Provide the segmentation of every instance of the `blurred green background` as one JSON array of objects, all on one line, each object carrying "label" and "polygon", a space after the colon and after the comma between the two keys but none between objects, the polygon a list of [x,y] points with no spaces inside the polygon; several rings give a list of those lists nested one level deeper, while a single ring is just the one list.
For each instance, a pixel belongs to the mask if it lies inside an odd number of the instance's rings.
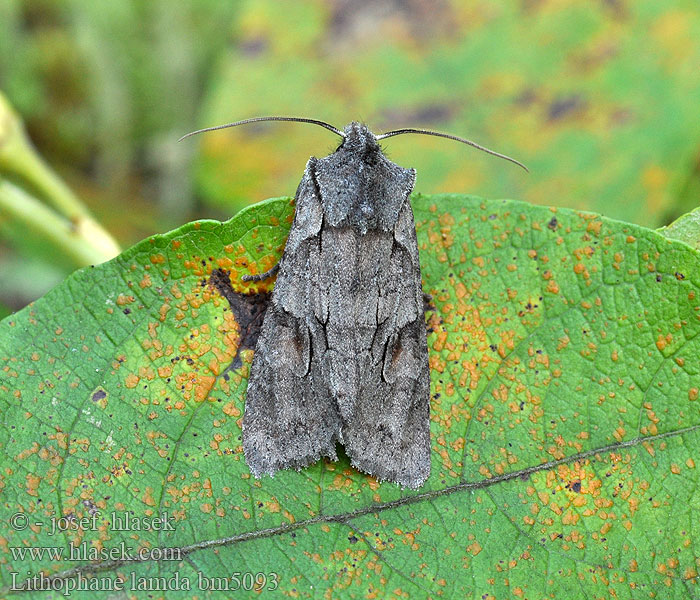
[{"label": "blurred green background", "polygon": [[430,128],[463,136],[527,163],[531,173],[453,142],[424,136],[402,136],[385,141],[385,149],[394,162],[418,169],[417,192],[460,192],[589,210],[656,228],[700,205],[700,3],[696,0],[552,0],[488,1],[426,0],[181,1],[0,0],[0,317],[38,297],[80,265],[99,262],[152,233],[163,232],[197,218],[227,219],[244,205],[272,196],[293,195],[309,155],[324,156],[339,144],[331,133],[306,124],[262,124],[176,141],[189,130],[253,116],[273,114],[315,117],[341,127],[350,120],[364,120],[376,132],[407,126]]}]

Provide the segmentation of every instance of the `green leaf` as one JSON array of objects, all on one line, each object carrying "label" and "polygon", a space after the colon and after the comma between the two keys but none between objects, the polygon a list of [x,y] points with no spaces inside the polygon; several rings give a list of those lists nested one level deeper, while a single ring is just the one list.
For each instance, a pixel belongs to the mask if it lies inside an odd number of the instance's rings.
[{"label": "green leaf", "polygon": [[700,251],[700,208],[698,208],[682,216],[667,226],[659,229],[659,233],[671,239],[679,240]]},{"label": "green leaf", "polygon": [[[687,598],[697,584],[695,511],[700,499],[696,453],[699,441],[700,260],[695,250],[650,230],[584,213],[458,195],[415,196],[413,201],[426,291],[433,295],[436,311],[430,315],[432,475],[419,491],[408,491],[354,471],[346,458],[258,480],[252,478],[241,453],[240,424],[251,352],[245,351],[242,370],[228,370],[237,347],[238,329],[227,302],[208,281],[217,269],[230,270],[232,289],[242,291],[241,274],[268,269],[281,253],[293,210],[289,199],[270,200],[245,210],[228,222],[201,221],[144,241],[107,264],[78,272],[35,304],[0,322],[0,444],[5,458],[0,483],[2,490],[2,595],[37,571],[60,577],[54,585],[109,584],[124,576],[124,589],[146,598],[141,577],[162,578],[167,598],[222,597],[204,586],[211,576],[246,582],[241,573],[265,573],[267,584],[292,597],[531,598]],[[100,550],[145,548],[180,551],[183,556],[132,563],[22,557],[17,549],[55,547],[68,555],[69,545]],[[119,531],[105,520],[129,510],[136,519],[168,513],[165,531]],[[51,534],[51,516],[64,516],[68,531]],[[71,598],[95,598],[95,591],[72,592]],[[228,596],[259,597],[259,593],[238,591]],[[30,591],[18,597],[42,597]]]}]

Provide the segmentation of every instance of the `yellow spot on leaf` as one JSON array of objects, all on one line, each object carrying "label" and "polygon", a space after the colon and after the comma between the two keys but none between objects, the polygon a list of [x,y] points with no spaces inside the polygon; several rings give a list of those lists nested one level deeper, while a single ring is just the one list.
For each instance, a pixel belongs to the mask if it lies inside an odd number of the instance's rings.
[{"label": "yellow spot on leaf", "polygon": [[149,506],[155,506],[156,504],[155,498],[153,496],[153,490],[151,487],[147,487],[145,492],[143,496],[142,497],[142,501]]},{"label": "yellow spot on leaf", "polygon": [[667,334],[665,337],[660,334],[659,335],[656,342],[657,350],[662,351],[665,349],[666,345],[671,343],[673,338],[672,338],[671,334]]},{"label": "yellow spot on leaf", "polygon": [[130,389],[134,388],[138,385],[139,381],[139,377],[132,373],[127,376],[125,382],[126,387]]},{"label": "yellow spot on leaf", "polygon": [[30,473],[26,475],[27,488],[26,489],[28,494],[32,496],[37,496],[38,494],[37,492],[41,479],[39,476],[34,475]]},{"label": "yellow spot on leaf", "polygon": [[239,417],[241,414],[241,412],[234,402],[228,402],[222,409],[224,413],[229,416],[235,417]]}]

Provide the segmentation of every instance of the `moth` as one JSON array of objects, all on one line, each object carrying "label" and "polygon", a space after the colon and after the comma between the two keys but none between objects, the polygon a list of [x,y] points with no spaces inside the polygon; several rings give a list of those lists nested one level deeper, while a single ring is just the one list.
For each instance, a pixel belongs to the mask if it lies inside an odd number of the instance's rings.
[{"label": "moth", "polygon": [[278,264],[267,273],[242,278],[249,281],[260,281],[278,275],[256,345],[248,382],[242,431],[244,456],[255,478],[291,467],[300,469],[324,457],[337,460],[336,445],[341,442],[355,469],[409,488],[419,488],[430,475],[430,383],[424,302],[418,246],[410,197],[416,177],[415,169],[402,168],[385,157],[378,140],[405,133],[421,133],[454,139],[523,165],[463,138],[419,129],[402,129],[375,136],[365,125],[353,121],[342,131],[319,120],[291,117],[260,117],[202,130],[195,133],[267,120],[296,121],[316,124],[331,130],[343,139],[335,152],[323,159],[310,158],[296,193],[296,211],[284,252]]}]

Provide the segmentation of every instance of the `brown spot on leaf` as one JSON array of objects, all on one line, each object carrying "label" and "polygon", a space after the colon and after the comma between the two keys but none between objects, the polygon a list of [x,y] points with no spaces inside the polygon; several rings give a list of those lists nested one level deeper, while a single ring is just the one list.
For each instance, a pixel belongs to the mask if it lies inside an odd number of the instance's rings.
[{"label": "brown spot on leaf", "polygon": [[557,98],[550,103],[547,116],[550,121],[555,121],[570,116],[574,113],[581,112],[586,106],[586,102],[579,94],[573,94],[568,96]]},{"label": "brown spot on leaf", "polygon": [[222,296],[228,300],[231,309],[240,328],[240,338],[235,358],[232,364],[233,369],[237,368],[242,364],[240,358],[240,351],[244,349],[254,349],[257,341],[265,314],[271,298],[271,292],[266,292],[254,294],[244,294],[234,291],[230,282],[229,272],[222,269],[214,269],[208,281]]},{"label": "brown spot on leaf", "polygon": [[381,112],[379,119],[379,126],[383,129],[400,125],[411,126],[415,127],[423,125],[438,123],[442,123],[452,118],[458,110],[459,106],[455,104],[432,102],[412,107],[397,107],[387,109]]},{"label": "brown spot on leaf", "polygon": [[403,37],[414,42],[423,40],[430,42],[438,37],[450,35],[457,32],[456,18],[449,2],[442,0],[386,0],[379,2],[372,0],[331,0],[331,14],[326,45],[337,52],[349,48],[359,48],[370,39],[375,40],[385,29],[394,34],[403,33]]},{"label": "brown spot on leaf", "polygon": [[269,40],[262,36],[255,36],[242,40],[238,47],[242,55],[248,58],[255,58],[265,53],[269,46]]}]

